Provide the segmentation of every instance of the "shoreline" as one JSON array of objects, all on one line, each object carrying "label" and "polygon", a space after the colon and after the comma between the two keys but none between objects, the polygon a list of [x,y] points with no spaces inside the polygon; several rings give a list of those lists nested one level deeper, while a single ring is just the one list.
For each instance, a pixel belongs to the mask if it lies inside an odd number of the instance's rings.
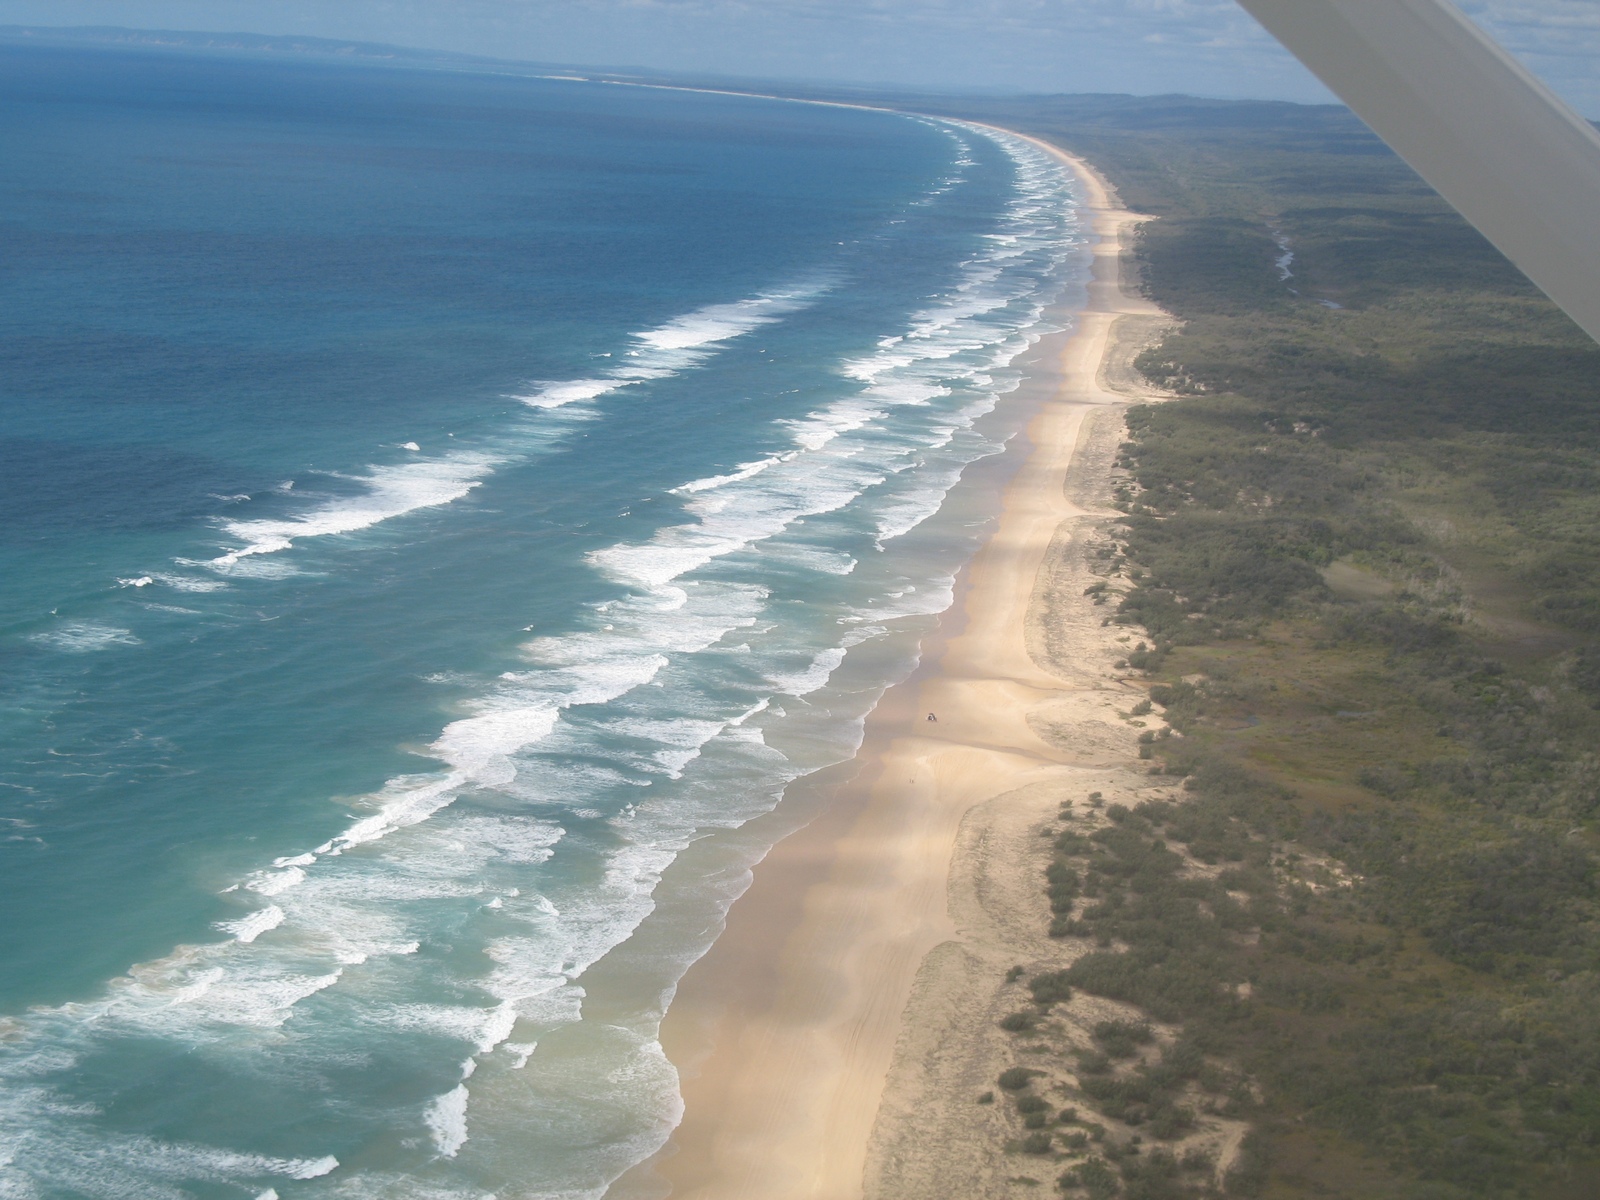
[{"label": "shoreline", "polygon": [[906,1086],[895,1064],[909,1002],[934,953],[959,941],[951,903],[957,845],[967,816],[997,797],[1039,784],[1058,786],[1083,770],[1082,757],[1040,733],[1037,716],[1060,701],[1065,679],[1040,665],[1036,611],[1048,558],[1066,521],[1105,516],[1069,499],[1066,481],[1104,421],[1091,419],[1136,398],[1106,389],[1103,378],[1118,344],[1112,329],[1123,316],[1165,321],[1165,313],[1121,288],[1120,267],[1125,235],[1137,222],[1089,165],[1038,139],[1026,138],[1074,170],[1082,189],[1092,265],[1085,303],[1071,332],[1044,341],[1029,383],[1044,392],[1024,436],[1002,456],[1023,455],[1006,485],[997,527],[958,579],[956,599],[924,646],[921,665],[907,681],[887,691],[871,715],[848,782],[832,785],[830,801],[814,820],[782,841],[756,866],[751,887],[729,910],[724,933],[683,978],[661,1027],[662,1047],[680,1072],[685,1117],[661,1152],[618,1182],[611,1195],[667,1195],[698,1200],[809,1197],[839,1200],[863,1194],[878,1147],[895,1142],[887,1091]]}]

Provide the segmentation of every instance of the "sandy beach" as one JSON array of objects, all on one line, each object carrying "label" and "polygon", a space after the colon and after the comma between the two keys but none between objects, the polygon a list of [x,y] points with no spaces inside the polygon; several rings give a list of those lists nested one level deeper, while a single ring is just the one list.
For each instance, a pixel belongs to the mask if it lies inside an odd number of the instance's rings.
[{"label": "sandy beach", "polygon": [[959,580],[956,598],[911,680],[888,692],[870,718],[853,773],[810,824],[775,846],[729,914],[725,933],[682,981],[663,1028],[663,1046],[681,1074],[686,1115],[664,1152],[628,1181],[627,1194],[665,1193],[688,1200],[768,1200],[1004,1194],[1003,1129],[982,1127],[1004,1115],[975,1108],[972,1097],[989,1076],[996,1005],[1007,1005],[1005,971],[1013,963],[1060,963],[1064,950],[1047,939],[1039,830],[1062,799],[1149,789],[1135,769],[1137,732],[1123,713],[1141,694],[1113,668],[1127,638],[1083,592],[1093,578],[1086,552],[1117,514],[1107,506],[1123,406],[1141,398],[1127,363],[1166,321],[1160,310],[1121,286],[1124,241],[1137,222],[1088,165],[1038,142],[1078,173],[1094,258],[1088,300],[1069,333],[1042,344],[1031,380],[1037,412],[1018,446],[995,532]]}]

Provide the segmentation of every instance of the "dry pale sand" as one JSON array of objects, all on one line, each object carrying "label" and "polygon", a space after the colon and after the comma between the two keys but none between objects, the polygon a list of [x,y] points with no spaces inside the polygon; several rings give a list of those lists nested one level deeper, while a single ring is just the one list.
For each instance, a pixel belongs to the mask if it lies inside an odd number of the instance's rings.
[{"label": "dry pale sand", "polygon": [[686,1115],[664,1152],[625,1182],[627,1195],[669,1194],[682,1200],[846,1200],[859,1197],[1005,1195],[1004,1128],[984,1129],[1006,1114],[972,1104],[994,1055],[1004,1055],[992,1009],[1006,1004],[1004,971],[1013,962],[1060,962],[1063,950],[1046,939],[1041,825],[1060,799],[1148,786],[1133,771],[1136,730],[1120,715],[1140,694],[1115,676],[1119,631],[1082,591],[1093,578],[1085,551],[1115,514],[1105,511],[1126,402],[1128,345],[1146,342],[1165,315],[1120,285],[1124,238],[1137,222],[1086,164],[1045,146],[1071,165],[1082,181],[1095,259],[1087,306],[1037,375],[1049,387],[1027,432],[1030,449],[1005,489],[996,532],[969,567],[915,677],[889,692],[869,720],[857,772],[813,822],[775,847],[729,914],[724,934],[681,983],[662,1030],[663,1045],[682,1075]]}]

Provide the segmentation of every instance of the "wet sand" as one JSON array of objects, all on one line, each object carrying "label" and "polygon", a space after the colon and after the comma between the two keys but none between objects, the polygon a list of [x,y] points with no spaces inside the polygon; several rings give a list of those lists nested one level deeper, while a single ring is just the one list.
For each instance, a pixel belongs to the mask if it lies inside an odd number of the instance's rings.
[{"label": "wet sand", "polygon": [[[954,604],[924,648],[922,665],[909,681],[889,691],[872,714],[849,782],[838,786],[816,819],[778,844],[755,869],[752,887],[731,907],[724,934],[684,978],[662,1028],[662,1044],[681,1074],[686,1115],[666,1148],[627,1188],[695,1200],[842,1200],[880,1191],[868,1178],[869,1142],[893,1140],[892,1131],[874,1133],[914,984],[930,954],[958,938],[949,898],[964,817],[997,798],[1054,789],[1082,776],[1084,756],[1037,731],[1042,714],[1060,714],[1073,686],[1058,667],[1074,655],[1057,628],[1042,648],[1038,609],[1048,555],[1071,521],[1116,515],[1094,511],[1107,485],[1121,406],[1136,398],[1106,384],[1118,343],[1112,329],[1125,315],[1146,331],[1163,314],[1120,286],[1123,241],[1136,222],[1088,165],[1038,143],[1070,164],[1080,178],[1094,265],[1088,300],[1070,332],[1045,342],[1029,383],[1038,412],[1009,454],[1022,457],[1005,486],[996,530],[959,579]],[[1068,481],[1091,441],[1100,446],[1098,476],[1069,490]],[[1096,608],[1082,650],[1100,664],[1110,637]],[[1131,755],[1131,733],[1108,723],[1114,760]],[[1107,672],[1097,669],[1084,703],[1113,707],[1095,694]]]}]

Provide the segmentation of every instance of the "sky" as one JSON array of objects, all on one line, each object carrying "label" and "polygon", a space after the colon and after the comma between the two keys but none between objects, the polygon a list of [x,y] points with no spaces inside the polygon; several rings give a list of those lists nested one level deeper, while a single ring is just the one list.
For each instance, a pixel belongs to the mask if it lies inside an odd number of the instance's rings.
[{"label": "sky", "polygon": [[[0,24],[89,25],[322,36],[576,65],[653,68],[763,78],[887,84],[948,89],[998,88],[1023,91],[1170,93],[1322,102],[1332,97],[1231,0],[0,0]],[[1458,0],[1459,5],[1579,111],[1600,118],[1600,0]]]}]

